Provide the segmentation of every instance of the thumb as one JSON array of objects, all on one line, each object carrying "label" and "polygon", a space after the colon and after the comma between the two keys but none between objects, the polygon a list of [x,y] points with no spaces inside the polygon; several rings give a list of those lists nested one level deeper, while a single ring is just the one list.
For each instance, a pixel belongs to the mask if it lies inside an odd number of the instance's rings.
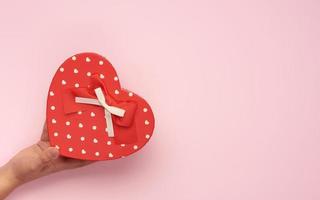
[{"label": "thumb", "polygon": [[57,148],[53,147],[48,147],[47,149],[43,150],[41,154],[40,153],[40,158],[42,162],[43,163],[47,163],[58,158],[59,154],[59,152]]}]

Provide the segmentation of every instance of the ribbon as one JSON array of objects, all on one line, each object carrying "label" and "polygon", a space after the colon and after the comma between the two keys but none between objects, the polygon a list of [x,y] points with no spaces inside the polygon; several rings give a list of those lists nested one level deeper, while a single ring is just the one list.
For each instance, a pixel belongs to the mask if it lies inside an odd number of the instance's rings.
[{"label": "ribbon", "polygon": [[98,99],[96,101],[96,99],[80,97],[75,97],[75,102],[78,103],[86,104],[97,105],[104,107],[106,123],[107,127],[107,132],[109,137],[114,137],[114,132],[112,118],[111,114],[113,114],[120,117],[123,117],[125,113],[125,110],[117,107],[108,105],[106,102],[106,101],[105,97],[101,88],[99,87],[94,90],[96,95]]},{"label": "ribbon", "polygon": [[114,137],[116,142],[121,143],[133,143],[137,140],[135,123],[133,123],[135,112],[137,107],[135,102],[125,100],[117,99],[113,96],[109,95],[108,89],[101,80],[98,75],[92,75],[88,87],[76,88],[69,88],[64,91],[64,95],[63,99],[64,105],[64,112],[67,114],[75,113],[79,111],[86,111],[92,109],[92,106],[98,106],[103,107],[106,121],[106,130],[109,137]]}]

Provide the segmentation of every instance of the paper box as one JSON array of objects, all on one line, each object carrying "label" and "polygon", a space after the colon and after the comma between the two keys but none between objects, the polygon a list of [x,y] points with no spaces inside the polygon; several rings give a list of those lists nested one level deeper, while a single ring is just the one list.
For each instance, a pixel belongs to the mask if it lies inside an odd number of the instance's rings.
[{"label": "paper box", "polygon": [[120,80],[114,68],[108,60],[102,56],[94,53],[81,53],[68,58],[58,69],[52,80],[48,94],[47,105],[47,125],[49,137],[51,145],[58,148],[61,155],[72,158],[86,160],[110,160],[125,157],[141,149],[151,138],[154,128],[154,116],[150,106],[144,99],[135,93],[122,88],[121,89]]}]

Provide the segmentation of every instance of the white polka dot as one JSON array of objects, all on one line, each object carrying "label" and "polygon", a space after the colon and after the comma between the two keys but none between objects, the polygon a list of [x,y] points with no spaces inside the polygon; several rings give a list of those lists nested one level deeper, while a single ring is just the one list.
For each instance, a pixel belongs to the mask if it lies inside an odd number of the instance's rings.
[{"label": "white polka dot", "polygon": [[79,87],[79,83],[76,83],[75,86],[77,89]]},{"label": "white polka dot", "polygon": [[66,137],[68,138],[66,139],[71,139],[71,135],[69,134],[68,133]]},{"label": "white polka dot", "polygon": [[57,137],[59,135],[58,132],[54,132],[54,136]]},{"label": "white polka dot", "polygon": [[72,56],[72,60],[75,61],[76,60],[76,56]]},{"label": "white polka dot", "polygon": [[134,93],[130,92],[127,94],[131,97],[134,95],[132,94]]},{"label": "white polka dot", "polygon": [[78,126],[79,128],[83,128],[83,124],[81,123],[79,123]]},{"label": "white polka dot", "polygon": [[113,143],[111,141],[107,141],[107,145],[111,145]]},{"label": "white polka dot", "polygon": [[93,112],[91,112],[90,115],[91,117],[95,117],[95,113]]},{"label": "white polka dot", "polygon": [[61,71],[59,72],[64,72],[64,68],[62,67],[61,66],[59,70]]},{"label": "white polka dot", "polygon": [[66,85],[66,81],[64,80],[62,80],[61,83],[62,85]]},{"label": "white polka dot", "polygon": [[56,124],[57,121],[54,119],[53,119],[50,121],[54,124]]},{"label": "white polka dot", "polygon": [[103,65],[104,63],[101,59],[99,62],[99,65]]},{"label": "white polka dot", "polygon": [[81,151],[81,154],[86,154],[86,152],[83,148]]},{"label": "white polka dot", "polygon": [[108,154],[109,158],[112,158],[113,156],[113,154],[111,152]]},{"label": "white polka dot", "polygon": [[72,146],[71,148],[70,146],[68,149],[69,152],[72,152],[73,150]]},{"label": "white polka dot", "polygon": [[55,148],[59,150],[61,148],[57,145],[55,145]]},{"label": "white polka dot", "polygon": [[71,124],[71,122],[70,121],[66,121],[65,125],[66,124],[68,126],[72,125]]},{"label": "white polka dot", "polygon": [[49,95],[52,96],[54,96],[54,92],[52,91],[50,91]]},{"label": "white polka dot", "polygon": [[126,157],[125,156],[121,156],[122,159]]},{"label": "white polka dot", "polygon": [[85,137],[81,136],[83,137],[80,137],[80,140],[83,141],[85,140]]},{"label": "white polka dot", "polygon": [[137,150],[138,148],[137,144],[136,146],[135,144],[133,147],[134,150]]},{"label": "white polka dot", "polygon": [[90,77],[91,76],[91,72],[87,72],[87,74],[86,75]]},{"label": "white polka dot", "polygon": [[149,110],[147,108],[143,108],[143,112],[147,112]]},{"label": "white polka dot", "polygon": [[100,78],[103,79],[104,79],[105,76],[102,74],[100,74]]},{"label": "white polka dot", "polygon": [[149,139],[151,137],[149,136],[151,135],[147,134],[145,135],[146,139]]},{"label": "white polka dot", "polygon": [[79,72],[77,68],[75,68],[74,71],[75,75],[76,74]]},{"label": "white polka dot", "polygon": [[114,92],[117,96],[120,92],[119,91],[119,90],[116,89]]},{"label": "white polka dot", "polygon": [[125,147],[127,145],[124,144],[120,144],[121,147]]},{"label": "white polka dot", "polygon": [[86,57],[86,62],[90,62],[92,60],[88,57]]},{"label": "white polka dot", "polygon": [[101,154],[99,152],[95,152],[95,156],[99,156]]},{"label": "white polka dot", "polygon": [[51,106],[51,108],[50,106],[51,110],[55,110],[55,106]]},{"label": "white polka dot", "polygon": [[93,140],[93,143],[98,143],[98,141],[95,137]]},{"label": "white polka dot", "polygon": [[150,122],[147,120],[146,119],[144,123],[146,124],[144,125],[149,125]]},{"label": "white polka dot", "polygon": [[82,111],[78,111],[77,114],[80,115],[82,114]]},{"label": "white polka dot", "polygon": [[92,126],[92,130],[96,130],[97,128],[97,126]]},{"label": "white polka dot", "polygon": [[118,81],[118,77],[116,75],[114,78],[114,81]]}]

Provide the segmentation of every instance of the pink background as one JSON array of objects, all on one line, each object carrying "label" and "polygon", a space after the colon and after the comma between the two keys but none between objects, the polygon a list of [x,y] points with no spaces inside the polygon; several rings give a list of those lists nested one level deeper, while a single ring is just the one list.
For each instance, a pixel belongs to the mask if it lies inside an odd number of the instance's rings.
[{"label": "pink background", "polygon": [[116,67],[123,86],[144,96],[153,107],[157,122],[154,136],[148,145],[140,152],[123,160],[97,163],[88,167],[53,175],[22,186],[10,196],[11,200],[103,199],[122,200],[167,199],[270,200],[307,200],[320,199],[320,94],[320,4],[318,0],[210,1],[163,0],[155,1],[142,0],[76,1],[12,1],[1,1],[0,14],[0,87],[1,93],[0,106],[1,112],[0,123],[3,128],[0,135],[0,165],[4,163],[20,149],[35,142],[39,137],[45,116],[46,96],[50,81],[56,69],[68,56],[79,52],[92,51],[105,55]]}]

